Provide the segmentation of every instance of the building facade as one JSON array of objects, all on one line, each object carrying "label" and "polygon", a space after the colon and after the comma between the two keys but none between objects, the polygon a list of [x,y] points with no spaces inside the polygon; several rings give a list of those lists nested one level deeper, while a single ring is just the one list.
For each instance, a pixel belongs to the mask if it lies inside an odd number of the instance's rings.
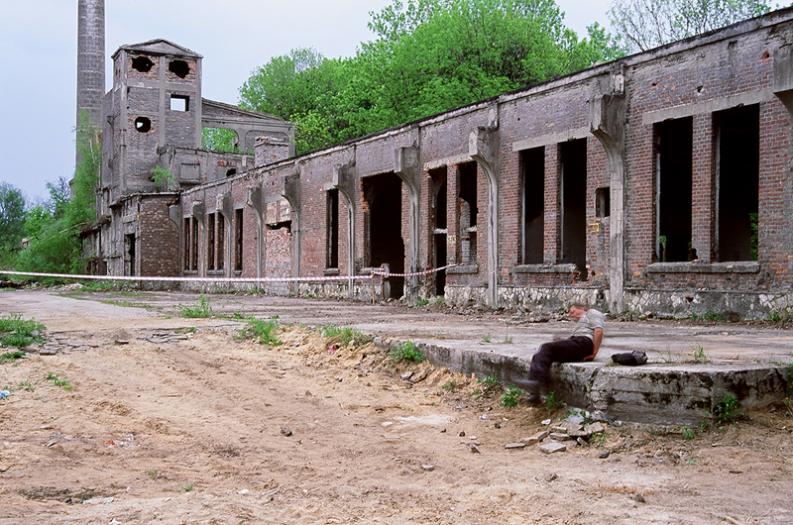
[{"label": "building facade", "polygon": [[[105,222],[98,227],[102,266],[93,269],[111,274],[223,277],[304,277],[301,283],[269,283],[256,286],[270,293],[352,298],[442,296],[451,304],[479,303],[514,309],[556,309],[571,301],[584,301],[613,311],[676,317],[714,313],[758,319],[793,310],[793,126],[793,10],[783,10],[716,31],[294,159],[290,124],[200,99],[200,56],[161,40],[121,49],[115,56],[118,88],[107,95],[101,209]],[[246,146],[253,142],[254,157],[220,155],[198,149],[200,126],[226,112],[263,125],[245,129]],[[454,267],[429,275],[376,279],[376,287],[345,280],[322,282],[319,277],[365,275],[385,265],[392,273],[417,272],[450,264]],[[149,175],[155,165],[168,167],[176,181],[167,191],[156,191]],[[175,95],[196,101],[194,115],[172,114],[167,101]],[[181,79],[169,69],[171,59],[185,60],[191,73]],[[145,55],[154,65],[146,72],[135,71],[134,60]],[[149,119],[153,130],[142,135],[135,127],[141,115]],[[236,174],[219,169],[233,164]]]}]

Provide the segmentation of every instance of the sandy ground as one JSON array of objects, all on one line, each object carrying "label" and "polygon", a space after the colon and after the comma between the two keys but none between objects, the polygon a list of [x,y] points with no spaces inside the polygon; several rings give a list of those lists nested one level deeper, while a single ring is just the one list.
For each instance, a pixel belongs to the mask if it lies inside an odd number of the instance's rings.
[{"label": "sandy ground", "polygon": [[[748,419],[685,441],[678,435],[630,426],[609,427],[605,440],[548,457],[534,447],[507,451],[503,446],[537,432],[548,413],[544,407],[500,408],[497,396],[475,397],[476,382],[426,365],[397,366],[373,345],[337,348],[308,328],[284,327],[279,335],[283,344],[274,348],[233,338],[238,326],[226,321],[184,320],[141,309],[57,298],[46,294],[15,295],[15,305],[44,322],[65,350],[54,356],[34,356],[0,367],[0,387],[11,389],[11,397],[0,402],[0,524],[294,523],[572,524],[793,524],[793,418],[782,409],[748,415]],[[407,368],[427,378],[415,384],[399,378]],[[70,392],[45,378],[51,373],[71,382]],[[451,380],[460,386],[453,393],[442,387]],[[476,442],[480,453],[472,453],[470,443]]]}]

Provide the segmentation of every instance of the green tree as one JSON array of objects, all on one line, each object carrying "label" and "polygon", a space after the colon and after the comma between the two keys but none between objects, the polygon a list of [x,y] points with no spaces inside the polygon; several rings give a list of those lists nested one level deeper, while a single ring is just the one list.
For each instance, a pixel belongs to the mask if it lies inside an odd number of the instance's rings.
[{"label": "green tree", "polygon": [[[80,232],[95,220],[96,187],[101,159],[99,135],[89,122],[87,114],[83,113],[80,117],[80,124],[77,131],[77,143],[80,161],[76,167],[74,177],[70,185],[63,181],[53,185],[48,185],[51,197],[46,206],[34,207],[28,214],[24,229],[29,237],[29,245],[18,254],[15,263],[17,269],[25,271],[48,272],[80,272],[85,268],[81,256]],[[68,191],[68,198],[63,197]]]},{"label": "green tree", "polygon": [[9,263],[13,255],[19,248],[20,242],[24,234],[25,212],[25,200],[21,191],[17,188],[7,183],[0,183],[0,266],[4,266]]},{"label": "green tree", "polygon": [[614,0],[610,9],[609,14],[613,27],[624,39],[631,50],[643,51],[678,40],[720,28],[745,19],[764,14],[776,6],[767,0]]},{"label": "green tree", "polygon": [[240,91],[243,106],[294,121],[297,125],[297,148],[299,153],[324,147],[491,97],[519,87],[544,81],[620,56],[623,51],[601,26],[593,25],[584,39],[563,25],[563,14],[553,0],[393,0],[382,11],[371,13],[370,28],[376,36],[375,40],[362,44],[354,58],[326,59],[312,49],[298,49],[285,56],[277,57],[257,70]]}]

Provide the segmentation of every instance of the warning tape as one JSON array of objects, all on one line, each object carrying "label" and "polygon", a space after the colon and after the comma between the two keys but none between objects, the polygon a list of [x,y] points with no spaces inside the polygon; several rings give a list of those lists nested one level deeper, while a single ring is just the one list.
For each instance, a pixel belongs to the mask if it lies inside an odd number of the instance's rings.
[{"label": "warning tape", "polygon": [[458,265],[455,264],[420,272],[404,273],[393,273],[373,270],[370,275],[301,277],[270,277],[252,278],[200,277],[160,277],[91,275],[8,271],[0,270],[0,275],[78,280],[141,282],[172,282],[195,283],[265,283],[318,282],[335,282],[366,281],[373,280],[375,276],[388,277],[409,277],[433,274]]},{"label": "warning tape", "polygon": [[445,266],[428,270],[416,272],[403,273],[381,272],[383,271],[373,270],[371,275],[376,275],[386,277],[410,277],[428,275],[440,272],[453,267],[459,266],[459,264],[451,264]]}]

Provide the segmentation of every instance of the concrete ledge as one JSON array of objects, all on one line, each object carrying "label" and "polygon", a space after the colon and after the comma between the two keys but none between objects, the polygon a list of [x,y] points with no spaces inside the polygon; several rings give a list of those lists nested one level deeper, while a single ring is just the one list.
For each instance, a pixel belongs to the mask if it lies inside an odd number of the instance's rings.
[{"label": "concrete ledge", "polygon": [[[614,418],[632,422],[656,424],[695,424],[710,416],[713,407],[727,394],[735,395],[743,409],[761,408],[785,398],[787,389],[787,367],[768,365],[709,365],[687,364],[676,365],[652,364],[639,367],[628,367],[611,365],[604,362],[556,364],[553,369],[553,390],[559,398],[574,406],[603,411]],[[530,364],[528,359],[481,350],[453,349],[433,344],[415,343],[433,364],[468,374],[473,373],[479,376],[493,375],[506,385],[527,377]],[[375,343],[388,349],[400,342],[377,338]]]},{"label": "concrete ledge", "polygon": [[645,268],[646,273],[685,273],[708,274],[720,274],[737,273],[744,274],[759,273],[761,265],[757,262],[749,261],[747,262],[711,263],[689,262],[652,263]]}]

